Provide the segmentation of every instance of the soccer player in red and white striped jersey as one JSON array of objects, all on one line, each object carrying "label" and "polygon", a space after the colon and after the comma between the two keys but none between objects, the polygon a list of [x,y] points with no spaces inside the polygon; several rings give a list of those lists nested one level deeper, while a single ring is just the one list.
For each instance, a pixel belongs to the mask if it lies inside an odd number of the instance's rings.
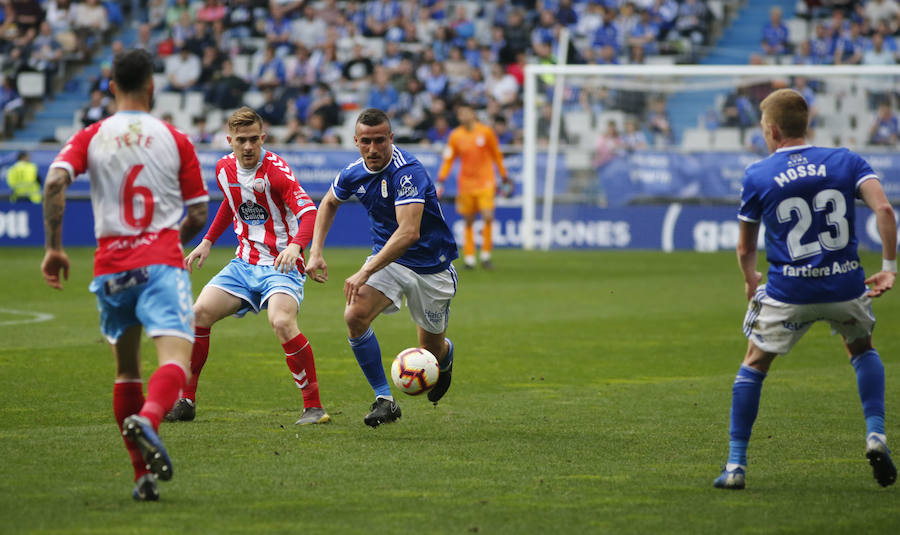
[{"label": "soccer player in red and white striped jersey", "polygon": [[[49,286],[62,290],[60,274],[68,278],[69,260],[62,248],[62,220],[65,204],[65,190],[76,177],[90,171],[92,203],[98,247],[95,253],[94,278],[89,288],[97,297],[101,330],[113,346],[117,367],[113,396],[114,413],[132,460],[135,482],[133,497],[138,500],[158,500],[157,477],[168,481],[172,476],[172,463],[157,433],[161,419],[175,403],[186,380],[194,335],[190,279],[183,266],[181,244],[196,235],[206,223],[208,194],[192,144],[183,133],[150,115],[153,61],[145,51],[133,49],[118,54],[114,59],[112,89],[116,99],[118,113],[75,134],[57,156],[48,173],[44,201],[46,251],[41,270]],[[160,365],[149,379],[145,399],[140,370],[140,343],[142,327],[154,340]],[[187,217],[181,219],[187,205]]]},{"label": "soccer player in red and white striped jersey", "polygon": [[217,321],[229,315],[243,316],[246,312],[267,309],[269,321],[285,352],[286,362],[302,395],[304,410],[297,424],[327,423],[331,418],[321,406],[312,347],[297,325],[297,314],[302,301],[306,276],[302,252],[311,240],[316,214],[316,206],[294,177],[288,165],[276,154],[262,148],[266,135],[262,130],[263,120],[251,108],[243,107],[229,118],[229,142],[235,152],[220,159],[216,167],[216,180],[225,197],[208,232],[201,242],[185,259],[186,268],[191,271],[195,261],[200,268],[208,256],[212,245],[231,224],[239,240],[235,257],[203,289],[193,307],[196,318],[195,343],[191,359],[192,377],[184,389],[184,396],[167,415],[167,419],[187,421],[194,419],[198,377],[208,356],[210,327]]}]

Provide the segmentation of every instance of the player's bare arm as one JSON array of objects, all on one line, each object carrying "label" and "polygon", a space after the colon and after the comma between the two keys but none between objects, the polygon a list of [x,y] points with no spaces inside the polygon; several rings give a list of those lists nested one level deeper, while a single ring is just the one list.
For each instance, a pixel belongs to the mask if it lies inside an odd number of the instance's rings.
[{"label": "player's bare arm", "polygon": [[187,211],[185,218],[181,221],[179,232],[180,240],[183,245],[188,243],[192,239],[202,230],[206,223],[208,216],[208,207],[206,202],[202,202],[189,205]]},{"label": "player's bare arm", "polygon": [[60,274],[61,270],[64,279],[68,280],[69,260],[62,247],[62,223],[65,206],[65,192],[71,181],[68,171],[55,167],[49,171],[45,186],[43,202],[43,212],[45,231],[45,255],[41,265],[41,269],[45,282],[50,286],[57,289],[62,289]]},{"label": "player's bare arm", "polygon": [[874,274],[865,280],[866,285],[870,285],[870,290],[867,295],[871,297],[877,297],[891,289],[895,281],[897,269],[896,257],[897,241],[896,221],[893,209],[887,198],[879,181],[871,179],[860,184],[860,195],[863,200],[875,214],[878,231],[881,239],[883,260],[882,270]]},{"label": "player's bare arm", "polygon": [[328,280],[327,271],[327,265],[323,256],[324,243],[328,233],[332,225],[338,208],[340,203],[330,190],[325,195],[318,208],[312,240],[309,249],[309,257],[306,267],[306,274],[316,282],[323,283]]},{"label": "player's bare arm", "polygon": [[762,274],[756,270],[757,260],[757,243],[759,230],[760,226],[759,223],[753,223],[745,221],[740,221],[740,230],[739,237],[736,249],[738,262],[744,278],[745,284],[745,294],[748,300],[752,298],[762,278]]},{"label": "player's bare arm", "polygon": [[348,305],[353,303],[360,289],[366,282],[372,274],[382,269],[401,256],[415,243],[419,240],[421,221],[424,210],[424,203],[409,203],[395,208],[398,227],[387,241],[382,249],[366,263],[355,273],[345,280],[344,290]]},{"label": "player's bare arm", "polygon": [[197,268],[201,268],[211,251],[212,243],[209,239],[204,239],[184,258],[184,268],[190,273],[192,273],[194,262],[197,262]]}]

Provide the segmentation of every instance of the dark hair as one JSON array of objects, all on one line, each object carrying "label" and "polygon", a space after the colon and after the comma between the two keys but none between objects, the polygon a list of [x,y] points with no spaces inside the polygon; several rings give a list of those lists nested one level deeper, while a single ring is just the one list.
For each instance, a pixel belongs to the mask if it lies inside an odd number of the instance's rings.
[{"label": "dark hair", "polygon": [[368,126],[377,126],[383,123],[387,123],[390,131],[391,127],[389,118],[385,112],[376,108],[367,108],[361,112],[356,122]]},{"label": "dark hair", "polygon": [[152,80],[153,68],[153,60],[149,53],[142,49],[127,49],[117,54],[114,59],[112,77],[119,91],[126,93],[133,93],[141,90]]}]

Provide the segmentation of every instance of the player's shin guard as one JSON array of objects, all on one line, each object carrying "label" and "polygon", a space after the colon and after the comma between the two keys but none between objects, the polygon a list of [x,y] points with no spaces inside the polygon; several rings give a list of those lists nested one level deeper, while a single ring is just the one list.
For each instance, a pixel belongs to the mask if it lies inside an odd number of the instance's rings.
[{"label": "player's shin guard", "polygon": [[[143,384],[140,379],[134,380],[117,380],[114,386],[113,397],[113,406],[115,418],[121,432],[123,428],[123,420],[127,417],[139,413],[144,403]],[[124,442],[133,466],[135,481],[148,472],[145,462],[137,445],[123,436]]]},{"label": "player's shin guard", "polygon": [[198,327],[195,327],[195,338],[191,356],[191,376],[186,383],[183,390],[183,397],[195,402],[199,376],[207,360],[210,344],[210,327]]},{"label": "player's shin guard", "polygon": [[391,397],[390,389],[382,363],[380,347],[373,331],[370,327],[364,334],[356,338],[349,338],[349,342],[356,358],[364,374],[375,393],[376,397]]},{"label": "player's shin guard", "polygon": [[173,406],[186,381],[186,370],[178,363],[171,361],[159,367],[148,380],[147,397],[139,415],[148,419],[157,430],[163,417]]},{"label": "player's shin guard", "polygon": [[885,432],[884,425],[885,403],[884,405],[885,377],[884,368],[877,350],[871,349],[863,353],[855,356],[851,360],[857,376],[858,390],[866,422],[867,434],[876,433],[883,436]]},{"label": "player's shin guard", "polygon": [[728,464],[746,466],[747,462],[746,452],[754,422],[757,417],[761,394],[762,384],[766,374],[748,366],[742,365],[734,381],[731,414],[729,453]]},{"label": "player's shin guard", "polygon": [[295,383],[302,393],[304,408],[322,408],[320,399],[313,353],[310,343],[304,335],[301,333],[283,345],[286,361],[294,379]]}]

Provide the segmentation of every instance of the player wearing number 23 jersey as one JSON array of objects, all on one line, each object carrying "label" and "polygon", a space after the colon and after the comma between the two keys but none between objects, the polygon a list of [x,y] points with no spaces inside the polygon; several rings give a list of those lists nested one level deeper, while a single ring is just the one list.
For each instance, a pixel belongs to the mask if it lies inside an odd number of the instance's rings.
[{"label": "player wearing number 23 jersey", "polygon": [[778,149],[767,158],[748,167],[743,181],[742,200],[739,217],[742,221],[765,224],[766,255],[770,265],[765,292],[771,297],[786,303],[814,303],[843,301],[859,297],[865,291],[864,274],[857,253],[854,204],[861,183],[877,177],[867,162],[855,153],[843,148],[828,148],[800,145]]}]

